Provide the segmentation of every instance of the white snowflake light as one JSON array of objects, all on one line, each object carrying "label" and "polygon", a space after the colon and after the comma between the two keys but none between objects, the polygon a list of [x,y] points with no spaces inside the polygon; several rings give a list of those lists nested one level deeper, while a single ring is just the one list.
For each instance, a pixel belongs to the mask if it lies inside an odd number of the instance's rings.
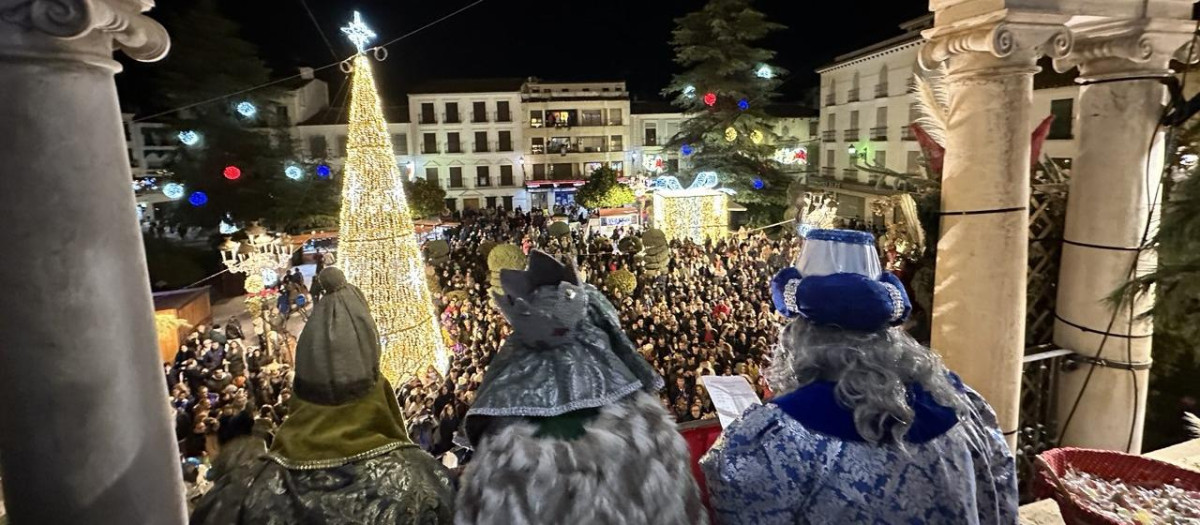
[{"label": "white snowflake light", "polygon": [[687,85],[683,91],[683,95],[688,98],[694,98],[696,91],[696,87],[692,85]]},{"label": "white snowflake light", "polygon": [[299,167],[295,165],[289,165],[284,170],[285,174],[289,179],[296,180],[300,180],[303,176],[303,170]]},{"label": "white snowflake light", "polygon": [[238,103],[236,107],[237,112],[244,117],[249,118],[253,117],[257,113],[257,109],[255,105],[248,101],[243,101]]},{"label": "white snowflake light", "polygon": [[162,191],[165,196],[171,199],[176,200],[182,198],[185,193],[185,188],[181,183],[171,182],[164,185]]},{"label": "white snowflake light", "polygon": [[761,64],[754,73],[760,78],[767,79],[773,78],[774,73],[771,67],[765,64]]},{"label": "white snowflake light", "polygon": [[360,13],[355,10],[352,22],[347,26],[341,28],[341,32],[345,34],[350,41],[354,44],[360,54],[365,50],[366,44],[370,41],[375,39],[377,35],[363,22]]},{"label": "white snowflake light", "polygon": [[1184,166],[1189,168],[1197,165],[1197,163],[1200,163],[1200,155],[1190,153],[1182,155],[1180,159],[1180,163]]},{"label": "white snowflake light", "polygon": [[178,133],[178,137],[181,143],[185,145],[190,146],[197,144],[200,138],[198,133],[192,130],[185,130]]}]

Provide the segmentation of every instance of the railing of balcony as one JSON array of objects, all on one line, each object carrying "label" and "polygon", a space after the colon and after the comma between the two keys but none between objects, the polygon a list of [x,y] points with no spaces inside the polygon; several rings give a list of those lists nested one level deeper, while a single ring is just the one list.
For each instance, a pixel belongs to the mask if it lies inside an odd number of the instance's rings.
[{"label": "railing of balcony", "polygon": [[915,135],[910,125],[900,126],[900,133],[901,139],[906,141],[915,140]]},{"label": "railing of balcony", "polygon": [[824,130],[821,135],[823,142],[832,142],[836,141],[836,130]]},{"label": "railing of balcony", "polygon": [[451,153],[455,154],[459,153],[463,153],[463,151],[461,143],[449,143],[444,146],[444,153]]},{"label": "railing of balcony", "polygon": [[860,100],[860,90],[857,88],[853,88],[848,91],[847,102],[856,102]]},{"label": "railing of balcony", "polygon": [[422,143],[420,149],[422,154],[433,154],[440,153],[438,146],[435,144],[426,144]]},{"label": "railing of balcony", "polygon": [[860,130],[857,128],[851,128],[844,131],[843,139],[847,141],[855,141],[859,140],[860,134]]},{"label": "railing of balcony", "polygon": [[846,168],[842,170],[842,178],[847,179],[851,181],[857,181],[859,170],[852,168]]},{"label": "railing of balcony", "polygon": [[875,85],[874,92],[874,96],[877,98],[883,98],[888,96],[889,86],[885,83],[881,83]]},{"label": "railing of balcony", "polygon": [[488,122],[487,112],[479,113],[472,112],[472,123],[484,123]]},{"label": "railing of balcony", "polygon": [[878,126],[870,128],[870,140],[887,140],[888,130],[887,126]]},{"label": "railing of balcony", "polygon": [[831,166],[821,167],[821,176],[829,178],[834,178],[836,174],[836,168]]},{"label": "railing of balcony", "polygon": [[824,105],[827,106],[832,106],[836,105],[836,98],[832,94],[825,96]]},{"label": "railing of balcony", "polygon": [[435,116],[426,114],[421,114],[419,117],[419,124],[436,124],[437,120]]},{"label": "railing of balcony", "polygon": [[511,122],[512,120],[511,112],[493,112],[495,122],[500,122],[504,123]]},{"label": "railing of balcony", "polygon": [[452,113],[448,114],[443,112],[443,123],[461,123],[460,115],[456,113]]},{"label": "railing of balcony", "polygon": [[488,142],[481,143],[477,142],[473,144],[473,152],[478,153],[482,153],[491,151]]}]

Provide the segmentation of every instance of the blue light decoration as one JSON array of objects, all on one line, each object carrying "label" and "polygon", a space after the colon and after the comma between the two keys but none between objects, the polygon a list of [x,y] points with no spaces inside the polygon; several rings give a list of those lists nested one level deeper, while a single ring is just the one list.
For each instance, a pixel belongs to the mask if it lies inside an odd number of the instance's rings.
[{"label": "blue light decoration", "polygon": [[197,144],[200,138],[198,133],[192,130],[186,130],[178,132],[178,138],[183,145],[191,146]]},{"label": "blue light decoration", "polygon": [[765,64],[760,64],[758,68],[756,69],[755,74],[758,78],[769,79],[774,77],[774,72],[771,67]]},{"label": "blue light decoration", "polygon": [[241,115],[246,118],[250,118],[255,116],[257,112],[256,106],[252,103],[248,101],[242,101],[236,105],[236,111]]},{"label": "blue light decoration", "polygon": [[177,200],[183,197],[185,193],[185,188],[181,183],[171,182],[164,185],[162,191],[165,196],[173,200]]},{"label": "blue light decoration", "polygon": [[694,151],[693,147],[689,144],[683,144],[681,147],[681,152],[684,156],[688,156],[693,155]]},{"label": "blue light decoration", "polygon": [[752,182],[753,188],[757,190],[761,190],[764,186],[764,182],[761,178],[755,177]]},{"label": "blue light decoration", "polygon": [[299,181],[303,176],[303,172],[301,168],[295,165],[290,165],[285,168],[284,172],[286,176],[290,179]]},{"label": "blue light decoration", "polygon": [[189,196],[188,201],[192,206],[197,207],[201,207],[207,203],[208,199],[207,195],[202,191],[196,191]]},{"label": "blue light decoration", "polygon": [[738,101],[738,108],[743,111],[749,109],[750,105],[747,99],[742,99]]},{"label": "blue light decoration", "polygon": [[[698,172],[687,190],[702,190],[715,188],[719,181],[716,172],[708,171]],[[665,175],[654,178],[650,183],[651,189],[666,190],[684,190],[677,177],[669,175]]]},{"label": "blue light decoration", "polygon": [[330,167],[324,164],[321,164],[316,167],[316,172],[318,177],[322,179],[329,179],[331,172]]}]

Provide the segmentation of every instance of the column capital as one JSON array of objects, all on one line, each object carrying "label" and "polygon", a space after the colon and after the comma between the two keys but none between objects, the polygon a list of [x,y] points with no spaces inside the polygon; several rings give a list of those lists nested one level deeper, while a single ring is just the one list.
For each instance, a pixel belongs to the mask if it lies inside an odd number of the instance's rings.
[{"label": "column capital", "polygon": [[[155,61],[164,57],[169,49],[169,35],[160,23],[142,14],[154,6],[154,0],[0,0],[0,54],[38,58],[79,60],[116,69],[116,65],[111,60],[112,48],[120,49],[133,59],[141,61]],[[106,46],[102,57],[99,52],[98,45]]]},{"label": "column capital", "polygon": [[1123,19],[1076,25],[1070,27],[1076,43],[1071,53],[1054,59],[1054,68],[1061,73],[1079,66],[1081,82],[1128,77],[1168,76],[1174,73],[1169,66],[1171,59],[1195,62],[1200,59],[1200,49],[1190,50],[1195,23],[1189,20],[1161,19]]},{"label": "column capital", "polygon": [[927,40],[920,52],[918,59],[922,69],[935,70],[944,62],[956,56],[971,55],[990,57],[988,69],[1007,64],[1025,69],[1032,68],[1039,57],[1045,54],[1056,58],[1066,56],[1071,51],[1073,44],[1072,36],[1064,24],[1055,17],[1046,20],[1027,14],[1004,10],[927,30],[922,33]]}]

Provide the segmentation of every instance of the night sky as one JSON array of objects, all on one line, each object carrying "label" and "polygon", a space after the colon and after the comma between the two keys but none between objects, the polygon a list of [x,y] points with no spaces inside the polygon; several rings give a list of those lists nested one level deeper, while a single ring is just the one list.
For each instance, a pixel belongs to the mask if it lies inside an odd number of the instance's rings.
[{"label": "night sky", "polygon": [[[654,98],[676,70],[669,41],[675,18],[702,7],[704,0],[485,0],[478,5],[389,47],[390,58],[375,69],[385,97],[398,97],[423,81],[434,79],[536,76],[548,80],[627,80],[629,90],[640,99]],[[776,63],[792,72],[780,91],[784,100],[798,101],[820,80],[813,69],[831,61],[833,57],[900,34],[899,23],[927,13],[927,0],[844,0],[837,2],[759,0],[755,5],[771,19],[788,27],[765,40],[761,45],[777,52]],[[243,37],[259,46],[262,56],[279,76],[294,74],[298,65],[321,66],[335,61],[299,0],[218,0],[223,12],[242,26]],[[339,31],[357,9],[379,36],[378,42],[388,41],[469,4],[475,0],[305,0],[340,58],[348,56],[353,49]],[[317,74],[331,83],[332,94],[344,78],[334,67]],[[135,66],[127,74],[136,77],[144,68]]]}]

